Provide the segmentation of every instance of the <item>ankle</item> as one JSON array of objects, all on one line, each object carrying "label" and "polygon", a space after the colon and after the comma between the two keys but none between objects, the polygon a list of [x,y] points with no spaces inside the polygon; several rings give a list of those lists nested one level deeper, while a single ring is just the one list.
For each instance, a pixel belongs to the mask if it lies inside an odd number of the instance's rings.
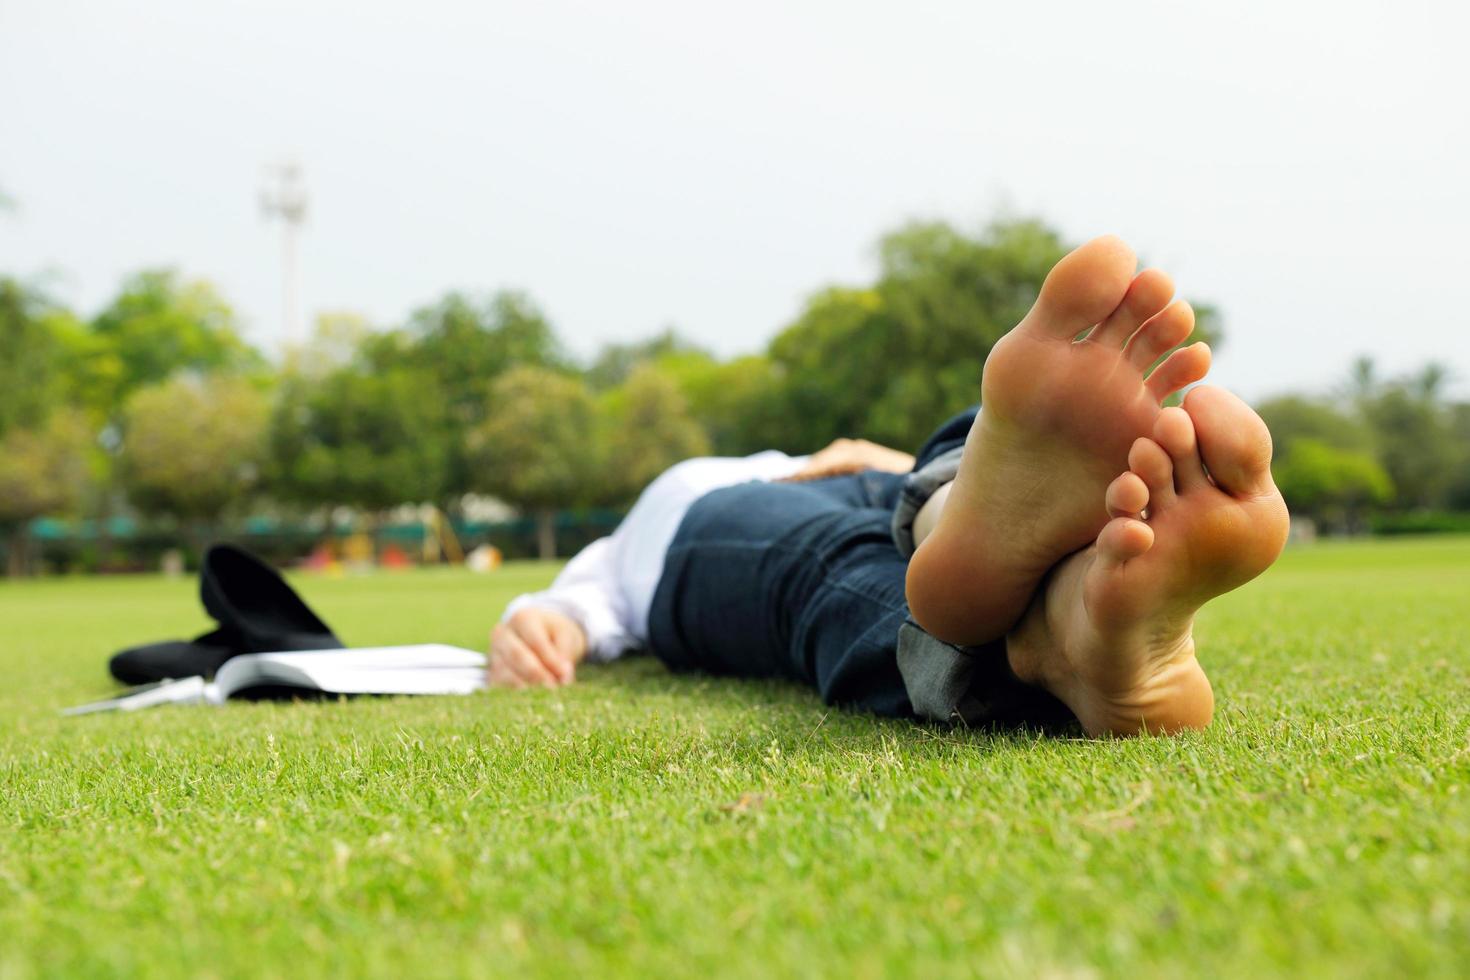
[{"label": "ankle", "polygon": [[1049,575],[1040,585],[1022,617],[1004,639],[1007,659],[1012,672],[1020,681],[1042,688],[1059,697],[1064,696],[1062,689],[1068,673],[1057,634],[1049,620],[1047,595],[1053,584],[1053,575]]}]

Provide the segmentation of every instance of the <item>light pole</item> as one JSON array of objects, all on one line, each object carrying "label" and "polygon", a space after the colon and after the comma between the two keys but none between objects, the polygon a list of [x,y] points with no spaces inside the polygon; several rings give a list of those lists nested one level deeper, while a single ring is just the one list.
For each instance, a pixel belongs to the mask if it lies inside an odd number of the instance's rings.
[{"label": "light pole", "polygon": [[281,345],[283,350],[303,340],[299,327],[299,302],[298,235],[307,211],[307,195],[300,166],[294,162],[289,162],[267,167],[260,195],[262,214],[267,220],[280,218],[283,229],[283,334]]}]

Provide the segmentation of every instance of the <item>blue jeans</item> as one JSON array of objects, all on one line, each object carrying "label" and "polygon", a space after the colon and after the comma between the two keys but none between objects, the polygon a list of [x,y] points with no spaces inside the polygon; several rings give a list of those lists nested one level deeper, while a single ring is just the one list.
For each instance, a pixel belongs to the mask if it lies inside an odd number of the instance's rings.
[{"label": "blue jeans", "polygon": [[[899,554],[891,535],[891,520],[905,475],[869,472],[807,483],[749,483],[714,491],[694,503],[672,541],[650,613],[650,648],[670,668],[728,675],[789,678],[815,687],[826,702],[863,708],[882,715],[905,716],[913,712],[895,659],[898,630],[909,616],[905,595],[906,559]],[[946,422],[917,453],[916,468],[963,441],[976,415],[973,408]]]}]

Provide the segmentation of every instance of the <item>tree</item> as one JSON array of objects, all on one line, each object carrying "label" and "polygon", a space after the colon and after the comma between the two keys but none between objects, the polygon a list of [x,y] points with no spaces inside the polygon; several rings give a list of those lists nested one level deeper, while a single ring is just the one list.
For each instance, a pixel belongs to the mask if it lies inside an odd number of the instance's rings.
[{"label": "tree", "polygon": [[833,434],[879,436],[868,421],[873,410],[910,358],[898,329],[877,290],[832,287],[811,297],[798,320],[775,337],[769,348],[769,357],[780,379],[779,397],[790,424],[775,447],[795,453],[822,443]]},{"label": "tree", "polygon": [[536,515],[540,557],[555,557],[555,511],[583,504],[594,495],[594,484],[600,470],[599,447],[596,438],[596,403],[582,380],[543,368],[518,367],[504,373],[492,386],[489,397],[493,410],[470,434],[468,457],[476,487]]},{"label": "tree", "polygon": [[1431,361],[1423,366],[1418,372],[1409,378],[1407,384],[1413,394],[1425,401],[1436,404],[1441,401],[1453,373],[1444,362]]},{"label": "tree", "polygon": [[1347,384],[1347,390],[1351,399],[1360,404],[1373,397],[1380,385],[1376,365],[1370,356],[1360,355],[1351,363]]},{"label": "tree", "polygon": [[750,355],[722,362],[701,351],[665,354],[654,363],[658,371],[677,385],[689,406],[690,413],[709,438],[713,452],[720,455],[745,455],[768,448],[781,446],[789,437],[789,421],[784,410],[782,378],[769,358],[764,355]]},{"label": "tree", "polygon": [[1374,446],[1374,434],[1361,418],[1326,401],[1299,395],[1287,395],[1269,399],[1255,407],[1269,428],[1278,458],[1287,453],[1298,440],[1309,439],[1340,449],[1371,453]]},{"label": "tree", "polygon": [[13,427],[0,436],[0,527],[9,537],[8,572],[12,575],[24,574],[28,566],[28,529],[31,521],[40,517],[68,512],[78,504],[90,478],[90,460],[95,448],[93,431],[78,412],[56,411],[42,424],[33,428]]},{"label": "tree", "polygon": [[434,376],[454,413],[478,422],[484,415],[486,388],[495,378],[516,365],[567,369],[567,364],[548,320],[525,294],[503,290],[481,299],[457,292],[448,293],[436,303],[416,310],[403,334],[391,340],[397,344],[396,358]]},{"label": "tree", "polygon": [[348,365],[317,378],[294,374],[284,378],[269,425],[267,483],[276,497],[313,508],[347,505],[375,514],[402,503],[416,503],[439,500],[444,491],[449,451],[446,441],[445,402],[432,376],[401,367],[373,373],[359,365]]},{"label": "tree", "polygon": [[688,404],[677,383],[649,363],[634,369],[623,384],[604,395],[600,420],[607,457],[603,480],[597,480],[596,497],[613,502],[629,501],[663,471],[680,460],[709,453],[709,440],[699,423],[690,416]]},{"label": "tree", "polygon": [[350,311],[330,311],[319,314],[316,318],[311,336],[304,344],[296,345],[287,351],[283,373],[312,378],[319,378],[358,362],[364,349],[375,343],[376,339],[372,326],[364,316]]},{"label": "tree", "polygon": [[605,345],[586,372],[586,380],[595,391],[607,390],[625,382],[639,367],[672,358],[692,356],[714,360],[703,347],[681,336],[672,328],[668,328],[646,340]]},{"label": "tree", "polygon": [[[868,287],[831,287],[814,295],[796,321],[774,339],[768,353],[778,377],[782,412],[792,422],[779,448],[803,452],[839,436],[864,437],[902,447],[916,447],[936,422],[978,400],[983,364],[993,344],[1027,314],[1049,270],[1068,250],[1058,234],[1037,221],[995,222],[973,238],[942,222],[914,223],[898,229],[879,242],[880,272],[877,281]],[[1197,322],[1196,339],[1205,333],[1219,340],[1218,314],[1206,306]]]},{"label": "tree", "polygon": [[43,422],[58,401],[60,384],[59,373],[62,349],[50,321],[58,314],[39,295],[13,278],[0,276],[0,364],[0,435],[14,426],[33,427]]},{"label": "tree", "polygon": [[189,376],[140,389],[125,404],[118,476],[131,504],[146,515],[174,517],[184,527],[196,548],[203,546],[203,534],[229,510],[247,501],[258,486],[269,407],[266,396],[252,383],[239,378]]},{"label": "tree", "polygon": [[1394,489],[1390,477],[1369,453],[1342,449],[1311,438],[1296,440],[1288,453],[1273,463],[1273,476],[1291,510],[1353,533],[1361,528],[1363,511],[1370,506],[1383,504],[1392,498]]},{"label": "tree", "polygon": [[444,493],[456,497],[472,490],[469,463],[464,452],[467,434],[486,419],[494,404],[488,394],[495,379],[514,366],[532,366],[568,372],[572,369],[544,315],[525,294],[503,290],[483,299],[457,292],[448,293],[437,302],[416,311],[405,329],[373,336],[361,348],[365,363],[378,371],[402,367],[429,378],[446,404],[444,440],[449,452],[444,481]]},{"label": "tree", "polygon": [[916,445],[936,422],[977,399],[982,366],[993,344],[1027,312],[1048,270],[1067,250],[1058,236],[1038,223],[1023,221],[993,224],[976,239],[940,222],[914,223],[889,234],[879,243],[880,275],[870,288],[827,288],[814,296],[798,319],[772,342],[769,355],[781,375],[786,415],[798,421],[784,449],[806,451],[837,436],[865,437],[900,446]]},{"label": "tree", "polygon": [[1470,511],[1470,401],[1453,404],[1450,409],[1450,424],[1453,442],[1459,447],[1459,458],[1456,463],[1447,501],[1451,508],[1464,511]]},{"label": "tree", "polygon": [[109,405],[120,406],[136,389],[165,381],[182,370],[204,373],[248,373],[264,369],[264,359],[241,338],[235,312],[208,282],[182,279],[174,270],[160,269],[139,272],[126,280],[116,298],[92,320],[91,331],[100,343],[91,354],[116,358],[117,368],[106,373],[112,376],[112,389],[101,395]]},{"label": "tree", "polygon": [[1433,390],[1426,392],[1409,381],[1382,386],[1375,395],[1362,403],[1362,413],[1376,435],[1378,460],[1394,482],[1397,506],[1404,509],[1425,508],[1442,504],[1449,488],[1456,463],[1457,449],[1451,435],[1444,407],[1435,401]]}]

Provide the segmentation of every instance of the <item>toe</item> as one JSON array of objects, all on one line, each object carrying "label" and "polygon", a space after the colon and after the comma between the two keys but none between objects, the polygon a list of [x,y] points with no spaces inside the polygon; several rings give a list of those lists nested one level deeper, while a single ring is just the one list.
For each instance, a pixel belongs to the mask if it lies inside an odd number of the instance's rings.
[{"label": "toe", "polygon": [[1146,371],[1168,351],[1185,341],[1193,330],[1195,323],[1195,316],[1192,308],[1185,300],[1176,300],[1146,322],[1133,336],[1127,347],[1127,355],[1132,365],[1141,371]]},{"label": "toe", "polygon": [[1174,292],[1173,281],[1162,270],[1152,268],[1142,271],[1130,284],[1122,301],[1088,336],[1088,340],[1121,348],[1141,325],[1166,307]]},{"label": "toe", "polygon": [[1200,456],[1196,433],[1190,416],[1181,409],[1172,407],[1163,409],[1156,422],[1153,436],[1154,440],[1168,452],[1173,466],[1175,487],[1180,492],[1185,492],[1192,488],[1209,482]]},{"label": "toe", "polygon": [[1225,389],[1212,386],[1202,386],[1191,391],[1184,404],[1184,410],[1192,420],[1201,456],[1215,482],[1223,489],[1235,496],[1268,494],[1274,487],[1270,471],[1272,445],[1270,433],[1262,419],[1247,404]]},{"label": "toe", "polygon": [[1146,486],[1148,494],[1148,505],[1151,513],[1156,513],[1171,506],[1176,500],[1173,476],[1173,464],[1167,452],[1151,438],[1140,438],[1134,442],[1129,454],[1129,470],[1139,477]]},{"label": "toe", "polygon": [[1105,564],[1119,564],[1139,557],[1150,549],[1154,541],[1154,530],[1140,520],[1126,517],[1118,517],[1109,522],[1102,531],[1097,541],[1097,554]]},{"label": "toe", "polygon": [[1161,403],[1171,394],[1199,381],[1207,374],[1211,361],[1211,353],[1207,344],[1200,342],[1176,351],[1167,358],[1150,374],[1146,383],[1152,396]]},{"label": "toe", "polygon": [[1138,517],[1149,503],[1149,493],[1147,485],[1141,477],[1132,472],[1125,472],[1114,480],[1106,491],[1105,500],[1109,517]]},{"label": "toe", "polygon": [[1081,246],[1062,259],[1047,276],[1036,305],[1023,324],[1026,329],[1069,341],[1104,319],[1119,306],[1127,290],[1136,266],[1136,256],[1126,243],[1114,236],[1103,236]]}]

